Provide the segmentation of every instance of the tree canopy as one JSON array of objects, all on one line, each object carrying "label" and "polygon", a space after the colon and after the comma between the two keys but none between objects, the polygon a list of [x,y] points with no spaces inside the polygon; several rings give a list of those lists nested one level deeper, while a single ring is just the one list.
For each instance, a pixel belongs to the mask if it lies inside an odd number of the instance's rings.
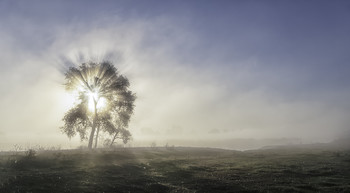
[{"label": "tree canopy", "polygon": [[[100,63],[93,62],[83,63],[77,67],[70,67],[65,74],[65,86],[66,90],[72,92],[76,97],[76,103],[63,117],[64,124],[61,128],[62,132],[66,134],[70,138],[79,133],[81,140],[89,140],[88,148],[91,149],[95,140],[95,149],[97,146],[97,142],[100,131],[101,131],[110,136],[110,146],[114,143],[115,139],[120,138],[125,144],[130,139],[131,135],[129,131],[127,130],[131,116],[134,110],[134,102],[136,98],[135,94],[128,89],[130,85],[128,79],[124,76],[120,75],[118,71],[110,61],[104,61]],[[90,129],[90,135],[87,134]]]}]

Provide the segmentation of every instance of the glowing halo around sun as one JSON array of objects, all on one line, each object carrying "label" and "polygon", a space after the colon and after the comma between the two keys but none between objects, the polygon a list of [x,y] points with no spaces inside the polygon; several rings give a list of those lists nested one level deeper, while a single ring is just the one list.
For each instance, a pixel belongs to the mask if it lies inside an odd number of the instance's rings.
[{"label": "glowing halo around sun", "polygon": [[93,92],[89,91],[88,93],[87,91],[88,101],[88,109],[92,112],[94,112],[95,108],[95,104],[94,104],[96,100],[97,105],[96,103],[96,108],[97,110],[102,109],[106,107],[106,99],[104,97],[100,97],[97,92]]}]

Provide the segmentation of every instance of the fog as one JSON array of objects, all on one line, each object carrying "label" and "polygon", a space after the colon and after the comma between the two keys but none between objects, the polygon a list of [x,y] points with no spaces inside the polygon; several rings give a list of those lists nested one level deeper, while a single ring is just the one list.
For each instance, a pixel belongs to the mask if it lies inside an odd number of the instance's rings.
[{"label": "fog", "polygon": [[[349,136],[350,88],[348,57],[349,43],[349,14],[341,5],[321,3],[315,8],[311,2],[305,3],[298,2],[299,6],[275,5],[271,2],[261,3],[238,3],[224,2],[216,4],[210,3],[197,7],[200,3],[181,1],[175,6],[169,2],[161,3],[157,6],[146,4],[132,5],[132,3],[108,1],[101,5],[91,2],[83,4],[64,2],[48,4],[41,1],[28,2],[20,1],[5,1],[1,4],[0,59],[1,68],[0,99],[0,150],[11,149],[16,143],[24,147],[39,145],[48,147],[57,146],[72,148],[83,145],[77,137],[70,140],[59,131],[64,113],[72,106],[74,99],[64,89],[64,73],[69,66],[88,61],[99,61],[106,59],[112,61],[121,73],[130,79],[132,91],[136,93],[135,112],[128,127],[134,137],[129,146],[148,146],[153,142],[162,146],[167,143],[178,146],[204,146],[242,149],[274,144],[330,142],[339,138]],[[304,18],[292,18],[296,9]],[[325,9],[329,15],[323,15]]]}]

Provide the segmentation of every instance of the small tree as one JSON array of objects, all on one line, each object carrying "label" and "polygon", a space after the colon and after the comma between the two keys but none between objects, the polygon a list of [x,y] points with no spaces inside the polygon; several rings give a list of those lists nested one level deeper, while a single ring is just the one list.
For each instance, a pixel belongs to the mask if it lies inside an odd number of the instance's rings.
[{"label": "small tree", "polygon": [[[79,67],[72,67],[65,73],[66,83],[65,81],[66,90],[73,92],[77,98],[77,104],[67,112],[63,118],[64,124],[61,128],[62,132],[66,134],[70,138],[79,133],[81,140],[89,140],[88,148],[92,149],[95,135],[95,148],[97,147],[97,143],[99,132],[102,131],[112,136],[111,144],[113,144],[114,140],[120,136],[125,144],[129,140],[131,135],[129,131],[126,130],[134,109],[134,102],[136,98],[135,94],[129,90],[129,82],[127,78],[119,74],[116,68],[108,60],[101,63],[90,62],[81,64]],[[86,132],[91,128],[90,135]]]}]

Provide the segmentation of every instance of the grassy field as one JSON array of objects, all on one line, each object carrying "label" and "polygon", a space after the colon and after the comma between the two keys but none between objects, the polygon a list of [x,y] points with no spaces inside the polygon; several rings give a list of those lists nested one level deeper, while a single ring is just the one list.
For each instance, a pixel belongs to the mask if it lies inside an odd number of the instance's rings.
[{"label": "grassy field", "polygon": [[178,147],[174,149],[156,148],[131,148],[108,150],[98,150],[91,152],[78,150],[33,152],[29,154],[21,153],[0,154],[0,193],[20,193],[24,192],[33,193],[94,192],[104,193],[115,192],[257,192],[350,192],[350,151],[336,151],[332,150],[287,148],[267,150],[246,151],[242,152],[217,149],[195,148],[182,148]]}]

